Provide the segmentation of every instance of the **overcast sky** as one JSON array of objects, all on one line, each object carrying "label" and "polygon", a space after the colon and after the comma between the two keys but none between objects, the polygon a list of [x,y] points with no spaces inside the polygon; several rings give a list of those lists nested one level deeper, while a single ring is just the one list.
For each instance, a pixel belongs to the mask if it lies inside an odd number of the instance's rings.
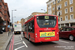
[{"label": "overcast sky", "polygon": [[4,2],[8,3],[9,10],[10,14],[10,17],[12,17],[12,12],[10,11],[17,9],[15,10],[18,10],[13,12],[14,22],[19,21],[23,18],[25,18],[29,16],[29,14],[30,16],[32,12],[44,12],[44,11],[40,9],[45,9],[43,10],[47,11],[47,4],[45,3],[49,0],[4,0]]}]

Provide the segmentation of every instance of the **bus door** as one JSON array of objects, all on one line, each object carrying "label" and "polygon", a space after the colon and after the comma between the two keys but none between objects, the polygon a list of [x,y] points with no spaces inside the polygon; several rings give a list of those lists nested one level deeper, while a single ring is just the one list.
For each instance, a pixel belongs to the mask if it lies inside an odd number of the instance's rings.
[{"label": "bus door", "polygon": [[26,33],[25,34],[28,39],[28,24],[26,24],[25,27],[25,31]]},{"label": "bus door", "polygon": [[27,30],[26,35],[27,33],[27,39],[28,37],[28,25],[30,24],[27,24]]}]

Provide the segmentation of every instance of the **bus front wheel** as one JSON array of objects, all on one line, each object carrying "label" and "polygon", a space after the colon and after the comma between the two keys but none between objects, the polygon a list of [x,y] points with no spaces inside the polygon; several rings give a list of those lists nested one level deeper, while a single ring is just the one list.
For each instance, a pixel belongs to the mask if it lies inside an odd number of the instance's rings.
[{"label": "bus front wheel", "polygon": [[30,34],[29,36],[29,42],[30,40]]},{"label": "bus front wheel", "polygon": [[25,33],[23,33],[23,37],[25,38]]}]

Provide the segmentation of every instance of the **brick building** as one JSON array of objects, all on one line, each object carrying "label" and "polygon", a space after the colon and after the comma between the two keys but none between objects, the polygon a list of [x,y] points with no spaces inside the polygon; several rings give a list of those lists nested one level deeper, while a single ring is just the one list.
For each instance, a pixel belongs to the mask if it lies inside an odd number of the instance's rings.
[{"label": "brick building", "polygon": [[5,33],[6,32],[9,30],[8,26],[10,22],[10,17],[8,7],[7,3],[4,2],[4,0],[0,0],[0,29],[4,28],[3,29]]},{"label": "brick building", "polygon": [[[49,12],[51,10],[52,14],[51,12],[51,14],[56,15],[58,15],[59,20],[58,18],[59,22],[59,27],[66,26],[70,26],[68,27],[73,26],[75,26],[75,9],[74,11],[75,7],[75,0],[55,0],[57,1],[53,0],[54,1],[50,0],[47,2],[47,11]],[[49,8],[51,7],[51,9]],[[49,14],[49,13],[48,13],[48,14]]]}]

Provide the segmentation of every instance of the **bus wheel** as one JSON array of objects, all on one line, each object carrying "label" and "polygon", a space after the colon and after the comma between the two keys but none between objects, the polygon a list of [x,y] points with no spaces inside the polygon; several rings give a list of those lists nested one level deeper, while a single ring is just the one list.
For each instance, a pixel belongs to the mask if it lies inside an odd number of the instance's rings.
[{"label": "bus wheel", "polygon": [[23,37],[25,38],[25,33],[23,33]]},{"label": "bus wheel", "polygon": [[69,38],[72,42],[74,40],[74,36],[72,35],[70,35]]}]

